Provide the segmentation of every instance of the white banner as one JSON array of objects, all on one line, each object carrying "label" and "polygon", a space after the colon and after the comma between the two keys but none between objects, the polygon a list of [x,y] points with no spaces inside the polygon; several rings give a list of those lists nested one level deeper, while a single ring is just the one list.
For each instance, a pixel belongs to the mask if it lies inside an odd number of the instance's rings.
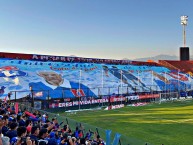
[{"label": "white banner", "polygon": [[135,96],[127,96],[125,97],[129,99],[127,100],[139,100],[139,96],[137,95]]}]

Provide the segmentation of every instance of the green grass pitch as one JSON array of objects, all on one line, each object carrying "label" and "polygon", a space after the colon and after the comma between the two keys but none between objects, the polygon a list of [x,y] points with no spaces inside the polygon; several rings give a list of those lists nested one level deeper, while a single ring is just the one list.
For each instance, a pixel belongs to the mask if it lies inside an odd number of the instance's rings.
[{"label": "green grass pitch", "polygon": [[82,111],[78,112],[75,114],[68,115],[60,112],[60,116],[64,115],[77,121],[84,122],[105,129],[109,129],[113,131],[124,135],[128,137],[135,138],[139,140],[143,140],[144,142],[148,142],[153,145],[162,145],[160,144],[169,145],[193,145],[193,100],[183,101],[170,102],[159,104],[149,104],[145,106],[141,106],[135,107],[127,106],[123,108],[119,109],[111,110]]}]

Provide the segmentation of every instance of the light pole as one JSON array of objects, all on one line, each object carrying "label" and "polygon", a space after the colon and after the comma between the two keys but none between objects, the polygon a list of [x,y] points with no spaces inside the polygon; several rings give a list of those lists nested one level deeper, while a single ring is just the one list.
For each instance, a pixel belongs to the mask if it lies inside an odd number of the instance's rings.
[{"label": "light pole", "polygon": [[123,80],[123,73],[121,69],[121,105],[122,103],[122,97],[123,91],[122,93],[123,89],[123,83],[122,78]]},{"label": "light pole", "polygon": [[104,78],[103,73],[103,67],[102,69],[102,74],[101,78],[102,76],[101,80],[102,90],[101,96],[102,102],[102,107],[103,105],[103,98],[102,95],[103,97],[104,84],[103,78],[104,80],[103,76]]},{"label": "light pole", "polygon": [[186,29],[185,29],[187,25],[188,21],[188,16],[182,15],[184,16],[179,17],[181,18],[181,24],[183,28],[183,47],[180,47],[180,60],[182,61],[186,60],[184,61],[189,61],[190,60],[190,56],[189,47],[186,46]]},{"label": "light pole", "polygon": [[188,16],[182,15],[184,16],[179,17],[181,18],[181,24],[183,27],[183,42],[185,48],[186,46],[186,33],[185,26],[187,26],[188,20]]}]

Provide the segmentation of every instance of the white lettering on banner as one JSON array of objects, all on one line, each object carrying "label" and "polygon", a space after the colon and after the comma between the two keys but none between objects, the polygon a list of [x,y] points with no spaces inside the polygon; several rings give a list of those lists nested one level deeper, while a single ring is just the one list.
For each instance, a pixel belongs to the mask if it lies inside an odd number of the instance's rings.
[{"label": "white lettering on banner", "polygon": [[124,104],[119,104],[121,105],[115,105],[110,108],[112,109],[116,109],[124,107]]},{"label": "white lettering on banner", "polygon": [[33,59],[38,59],[38,56],[37,55],[33,55],[32,58]]},{"label": "white lettering on banner", "polygon": [[70,61],[70,57],[67,57],[66,60],[69,61]]},{"label": "white lettering on banner", "polygon": [[61,61],[66,61],[66,58],[65,57],[61,57]]},{"label": "white lettering on banner", "polygon": [[114,98],[115,103],[117,101],[124,101],[126,99],[122,97],[120,98]]},{"label": "white lettering on banner", "polygon": [[74,101],[73,103],[73,107],[74,106],[79,104],[78,101]]},{"label": "white lettering on banner", "polygon": [[45,59],[48,60],[48,57],[46,56],[40,56],[40,59],[43,60]]},{"label": "white lettering on banner", "polygon": [[139,98],[139,96],[135,95],[137,96],[127,96],[125,97],[131,100],[138,100]]},{"label": "white lettering on banner", "polygon": [[92,100],[92,104],[98,103],[100,101],[96,100]]},{"label": "white lettering on banner", "polygon": [[91,104],[91,102],[89,101],[85,101],[85,104]]},{"label": "white lettering on banner", "polygon": [[108,99],[100,99],[100,101],[101,103],[108,102]]},{"label": "white lettering on banner", "polygon": [[73,57],[71,57],[71,62],[75,60],[75,58]]},{"label": "white lettering on banner", "polygon": [[83,105],[84,103],[84,101],[79,101],[80,105]]},{"label": "white lettering on banner", "polygon": [[108,102],[108,99],[99,99],[100,104],[101,103]]},{"label": "white lettering on banner", "polygon": [[65,107],[65,103],[59,103],[58,107]]},{"label": "white lettering on banner", "polygon": [[121,97],[117,98],[115,97],[111,97],[111,102],[113,102],[124,101],[125,99],[125,97]]},{"label": "white lettering on banner", "polygon": [[116,63],[129,64],[127,63],[132,64],[136,63],[135,62],[122,60],[118,60],[106,59],[97,59],[89,58],[73,57],[57,56],[41,55],[37,55],[33,54],[32,57],[32,59],[36,59],[37,61],[37,59],[46,60],[57,61],[70,62],[75,61],[73,60],[84,62],[97,62],[102,63],[100,62],[112,63]]},{"label": "white lettering on banner", "polygon": [[105,102],[108,102],[108,99],[105,99]]},{"label": "white lettering on banner", "polygon": [[[92,104],[108,102],[110,100],[106,99],[98,99],[94,100],[82,101],[79,102],[79,101],[68,102],[64,103],[58,103],[58,107],[67,107],[79,105],[79,104],[82,105]],[[121,98],[117,98],[113,101],[117,101],[124,100],[126,99],[123,97]]]},{"label": "white lettering on banner", "polygon": [[68,107],[73,106],[72,102],[66,102],[66,107]]},{"label": "white lettering on banner", "polygon": [[61,58],[57,56],[58,57],[53,57],[54,62],[55,60],[59,60]]}]

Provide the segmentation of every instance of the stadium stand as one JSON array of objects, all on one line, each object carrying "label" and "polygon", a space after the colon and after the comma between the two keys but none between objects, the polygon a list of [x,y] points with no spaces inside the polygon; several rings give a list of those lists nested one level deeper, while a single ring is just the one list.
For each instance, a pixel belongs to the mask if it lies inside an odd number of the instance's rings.
[{"label": "stadium stand", "polygon": [[[15,99],[15,101],[22,98],[31,98],[36,101],[47,100],[55,100],[60,99],[60,101],[68,99],[77,101],[81,96],[81,100],[96,99],[103,97],[108,97],[114,94],[117,96],[123,96],[143,94],[164,91],[174,91],[179,90],[186,91],[191,88],[191,84],[192,78],[183,73],[182,71],[192,71],[193,64],[186,61],[159,61],[159,64],[155,62],[140,62],[128,60],[113,60],[107,59],[85,58],[77,57],[55,56],[44,55],[28,54],[7,53],[1,52],[0,55],[0,62],[1,66],[0,71],[0,80],[1,84],[0,89],[0,98],[6,98],[10,94],[10,99]],[[178,72],[173,72],[178,69]],[[179,71],[179,69],[183,70]]]},{"label": "stadium stand", "polygon": [[[13,104],[7,103],[7,100],[14,102],[22,102],[37,109],[53,109],[65,107],[66,110],[71,109],[76,109],[81,106],[90,107],[102,106],[105,105],[109,108],[121,106],[116,104],[127,105],[130,103],[139,103],[143,102],[147,103],[159,98],[160,93],[170,94],[172,92],[178,93],[182,97],[192,96],[192,77],[185,73],[193,73],[193,61],[176,61],[162,60],[158,63],[150,61],[151,62],[141,62],[126,60],[117,60],[75,57],[55,56],[28,54],[0,53],[0,84],[0,97],[3,101],[0,102],[0,128],[4,137],[0,137],[0,143],[1,145],[1,140],[14,145],[25,141],[27,145],[31,145],[34,140],[37,145],[46,144],[54,145],[63,144],[68,144],[72,145],[75,141],[78,145],[88,142],[95,144],[104,145],[105,143],[98,133],[86,132],[87,135],[83,137],[82,131],[80,127],[72,129],[66,124],[58,124],[56,117],[48,118],[47,114],[34,111],[24,110],[17,110]],[[27,134],[31,139],[27,138]]]},{"label": "stadium stand", "polygon": [[186,73],[193,72],[193,61],[180,61],[166,60],[159,60],[159,64],[160,64],[172,70],[180,70],[182,72]]},{"label": "stadium stand", "polygon": [[78,126],[74,129],[70,127],[68,123],[64,123],[64,122],[59,123],[57,117],[50,118],[47,114],[42,114],[38,111],[32,112],[32,113],[27,110],[23,111],[19,109],[18,111],[12,103],[6,103],[2,101],[0,101],[0,144],[3,145],[59,145],[75,145],[90,144],[105,145],[104,141],[97,132],[90,132],[92,131],[85,132],[84,131],[85,135],[83,134],[83,130],[84,129],[79,126]]}]

